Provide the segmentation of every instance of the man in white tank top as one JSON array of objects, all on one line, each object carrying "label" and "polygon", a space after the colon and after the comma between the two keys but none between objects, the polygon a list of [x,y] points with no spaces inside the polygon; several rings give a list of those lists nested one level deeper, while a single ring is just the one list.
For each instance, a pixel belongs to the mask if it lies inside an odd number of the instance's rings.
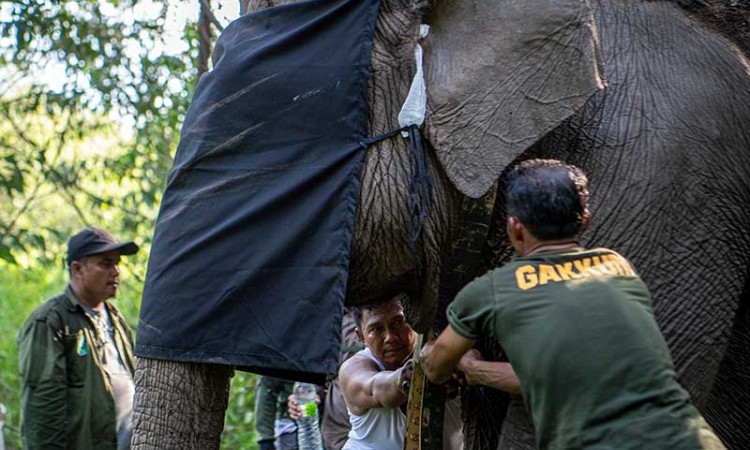
[{"label": "man in white tank top", "polygon": [[339,377],[352,427],[343,450],[402,450],[404,441],[406,417],[401,408],[407,401],[408,393],[402,387],[405,381],[411,378],[412,369],[411,358],[416,335],[406,321],[400,295],[387,300],[359,307],[354,312],[358,336],[366,347],[346,361],[339,370]]},{"label": "man in white tank top", "polygon": [[[367,413],[359,415],[353,414],[346,404],[339,377],[330,386],[326,397],[324,414],[321,425],[325,450],[337,450],[367,448],[403,448],[405,417],[400,408],[370,408]],[[443,450],[463,450],[463,442],[460,397],[456,397],[446,401],[444,412]],[[379,304],[348,309],[342,324],[342,340],[349,348],[364,341],[364,335],[362,331],[368,328],[362,324],[362,311],[370,320],[369,312],[375,310],[389,302],[383,302]],[[373,349],[357,353],[341,356],[341,364],[354,356],[367,358],[375,363],[378,368],[387,371],[383,360],[373,355]],[[293,394],[288,399],[289,416],[296,421],[300,417],[301,411]],[[411,373],[408,367],[401,370],[401,380],[409,378]],[[388,430],[394,430],[394,433],[382,435],[377,428],[376,423]],[[413,330],[408,342],[413,346]],[[392,338],[388,338],[389,351],[392,347]],[[367,364],[366,371],[372,372],[371,364]],[[405,296],[398,296],[399,304]],[[352,437],[352,423],[355,429]],[[397,317],[403,317],[402,311]],[[402,320],[398,319],[397,324]]]}]

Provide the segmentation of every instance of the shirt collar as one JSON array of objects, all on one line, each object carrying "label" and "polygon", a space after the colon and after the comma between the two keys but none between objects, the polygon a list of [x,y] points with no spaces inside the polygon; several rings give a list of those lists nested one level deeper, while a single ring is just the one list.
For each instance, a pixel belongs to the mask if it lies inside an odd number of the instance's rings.
[{"label": "shirt collar", "polygon": [[72,288],[70,284],[68,284],[65,290],[65,295],[68,309],[72,312],[75,312],[79,308],[81,308],[80,302],[75,295]]}]

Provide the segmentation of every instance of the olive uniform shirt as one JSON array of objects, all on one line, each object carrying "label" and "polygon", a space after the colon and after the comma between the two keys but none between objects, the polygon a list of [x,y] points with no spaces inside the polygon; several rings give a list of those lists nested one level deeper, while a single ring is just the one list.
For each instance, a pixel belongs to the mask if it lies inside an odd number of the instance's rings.
[{"label": "olive uniform shirt", "polygon": [[[115,405],[109,380],[102,363],[104,337],[100,336],[96,326],[68,287],[64,293],[45,302],[32,313],[22,327],[18,335],[20,379],[22,384],[22,433],[24,448],[35,449],[116,450],[118,441]],[[114,342],[122,361],[132,376],[134,368],[131,333],[129,327],[117,309],[108,300],[106,304],[114,331]]]},{"label": "olive uniform shirt", "polygon": [[448,322],[458,334],[471,340],[490,335],[500,341],[520,381],[524,401],[533,418],[538,449],[699,449],[697,422],[701,418],[689,400],[687,392],[678,384],[668,348],[654,318],[649,291],[625,258],[608,249],[577,249],[560,252],[539,253],[519,258],[473,281],[462,290],[448,309]]}]

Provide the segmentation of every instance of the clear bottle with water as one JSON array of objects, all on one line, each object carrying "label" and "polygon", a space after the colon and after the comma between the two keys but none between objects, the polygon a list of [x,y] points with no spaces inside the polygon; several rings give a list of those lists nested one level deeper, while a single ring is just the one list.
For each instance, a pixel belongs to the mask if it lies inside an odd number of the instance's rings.
[{"label": "clear bottle with water", "polygon": [[322,441],[319,423],[319,419],[318,406],[316,400],[317,389],[314,384],[298,382],[294,386],[294,393],[301,411],[301,416],[297,422],[298,427],[297,432],[298,446],[299,450],[322,450]]}]

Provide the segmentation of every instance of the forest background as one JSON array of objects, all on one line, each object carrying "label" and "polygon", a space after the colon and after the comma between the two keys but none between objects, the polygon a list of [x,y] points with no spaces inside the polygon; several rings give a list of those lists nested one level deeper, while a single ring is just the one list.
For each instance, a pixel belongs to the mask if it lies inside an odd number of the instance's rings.
[{"label": "forest background", "polygon": [[[30,312],[46,299],[61,292],[67,282],[64,247],[69,236],[88,225],[107,229],[121,240],[135,240],[142,250],[121,263],[121,284],[116,302],[135,331],[153,230],[164,185],[178,143],[181,125],[200,76],[210,69],[210,52],[217,37],[227,23],[243,14],[254,0],[0,0],[0,403],[6,407],[3,435],[7,449],[20,449],[20,391],[15,340],[17,331]],[[255,375],[238,372],[233,379],[221,448],[225,449],[256,449],[253,411]]]}]

